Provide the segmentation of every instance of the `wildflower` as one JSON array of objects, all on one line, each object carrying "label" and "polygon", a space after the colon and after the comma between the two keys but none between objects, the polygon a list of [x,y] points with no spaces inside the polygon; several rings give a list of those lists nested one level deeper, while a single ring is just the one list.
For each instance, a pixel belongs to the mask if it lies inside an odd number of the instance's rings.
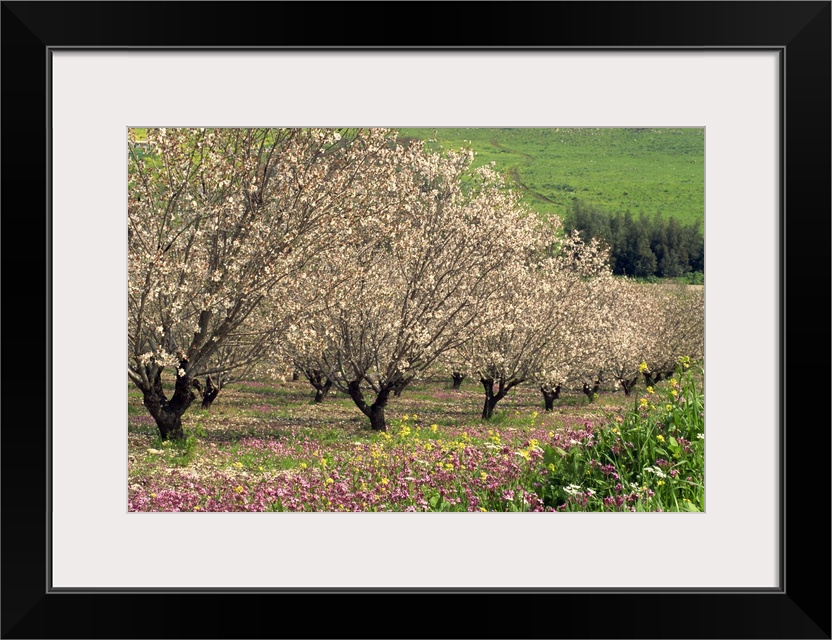
[{"label": "wildflower", "polygon": [[380,482],[381,484],[385,486],[389,484],[389,479],[385,478],[382,478]]},{"label": "wildflower", "polygon": [[418,420],[418,416],[417,414],[413,414],[412,418],[414,422]]},{"label": "wildflower", "polygon": [[325,482],[328,486],[329,485],[334,483],[334,480],[331,478],[327,478]]},{"label": "wildflower", "polygon": [[150,497],[155,499],[157,495],[156,493],[152,493],[151,492]]},{"label": "wildflower", "polygon": [[307,467],[308,466],[306,462],[302,462],[301,461],[300,466],[302,469],[306,469]]},{"label": "wildflower", "polygon": [[245,491],[244,490],[243,486],[239,485],[233,488],[236,493],[241,494]]},{"label": "wildflower", "polygon": [[438,429],[438,425],[436,424],[432,424],[430,427],[430,429],[432,433],[436,433]]},{"label": "wildflower", "polygon": [[669,411],[672,410],[672,405],[670,404],[666,404],[665,407],[665,409]]},{"label": "wildflower", "polygon": [[528,445],[530,449],[538,447],[539,443],[539,441],[535,439],[531,439],[529,442],[529,445]]},{"label": "wildflower", "polygon": [[552,472],[556,471],[553,463],[549,463],[547,468]]},{"label": "wildflower", "polygon": [[481,512],[487,512],[487,509],[483,507],[479,507],[478,510]]},{"label": "wildflower", "polygon": [[643,373],[649,371],[649,368],[646,362],[642,362],[638,367],[638,371],[639,373]]},{"label": "wildflower", "polygon": [[327,466],[327,462],[326,458],[321,458],[320,461],[321,466],[325,467]]},{"label": "wildflower", "polygon": [[646,390],[649,394],[651,394],[655,393],[653,388],[652,386],[648,386],[647,385]]},{"label": "wildflower", "polygon": [[408,414],[404,414],[402,417],[402,421],[407,421],[409,420],[409,416]]},{"label": "wildflower", "polygon": [[533,411],[532,414],[532,418],[533,420],[537,418],[538,417],[538,413],[537,411]]},{"label": "wildflower", "polygon": [[641,398],[639,401],[639,406],[642,408],[646,408],[648,405],[648,400],[645,398]]},{"label": "wildflower", "polygon": [[661,442],[665,442],[665,439],[663,435],[659,434],[656,437],[657,440]]},{"label": "wildflower", "polygon": [[662,486],[664,484],[664,480],[660,480],[657,482],[657,486]]},{"label": "wildflower", "polygon": [[482,472],[481,471],[480,476],[482,480],[486,480],[488,476],[488,474],[484,472]]}]

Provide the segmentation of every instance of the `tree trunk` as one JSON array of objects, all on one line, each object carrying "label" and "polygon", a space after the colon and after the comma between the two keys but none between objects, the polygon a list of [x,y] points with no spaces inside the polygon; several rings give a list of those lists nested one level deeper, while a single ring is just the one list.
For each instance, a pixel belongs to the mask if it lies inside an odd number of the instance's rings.
[{"label": "tree trunk", "polygon": [[461,385],[465,377],[465,374],[454,372],[452,375],[452,389],[457,390],[461,388]]},{"label": "tree trunk", "polygon": [[367,405],[360,387],[360,381],[351,381],[348,385],[348,393],[358,407],[370,420],[370,426],[373,431],[382,431],[386,433],[387,429],[384,409],[388,400],[391,388],[383,386],[372,405]]},{"label": "tree trunk", "polygon": [[629,380],[625,379],[621,379],[621,384],[625,394],[625,396],[629,396],[632,390],[635,386],[637,382],[637,376],[636,376]]},{"label": "tree trunk", "polygon": [[206,386],[202,393],[202,408],[208,410],[217,396],[221,387],[216,385],[209,374],[206,378]]},{"label": "tree trunk", "polygon": [[600,387],[600,379],[596,379],[591,388],[587,383],[583,383],[583,392],[588,396],[590,403],[594,401]]},{"label": "tree trunk", "polygon": [[321,403],[327,395],[333,383],[327,378],[326,378],[320,370],[304,370],[304,374],[316,391],[314,398],[314,403]]},{"label": "tree trunk", "polygon": [[480,379],[485,391],[485,398],[481,418],[488,421],[493,416],[494,410],[497,404],[506,394],[507,390],[500,387],[495,395],[493,388],[494,379]]},{"label": "tree trunk", "polygon": [[559,398],[562,386],[558,385],[553,388],[551,388],[541,385],[540,389],[543,396],[544,397],[545,411],[552,411],[554,400]]},{"label": "tree trunk", "polygon": [[401,379],[398,383],[394,385],[393,390],[394,396],[399,397],[403,391],[409,384],[413,380],[405,379]]},{"label": "tree trunk", "polygon": [[[185,438],[182,422],[182,416],[191,404],[197,397],[197,391],[201,391],[201,386],[197,380],[192,381],[189,375],[177,376],[173,395],[170,400],[165,396],[161,380],[162,368],[153,368],[155,369],[149,377],[152,385],[147,389],[142,388],[143,398],[143,403],[157,424],[162,440],[181,440]],[[187,363],[183,360],[178,367],[185,370]]]},{"label": "tree trunk", "polygon": [[654,374],[646,372],[642,372],[645,379],[646,386],[654,387],[661,380],[670,377],[666,372],[657,372]]},{"label": "tree trunk", "polygon": [[328,379],[326,380],[320,389],[316,389],[314,400],[315,403],[320,403],[327,397],[328,393],[332,386],[332,382]]}]

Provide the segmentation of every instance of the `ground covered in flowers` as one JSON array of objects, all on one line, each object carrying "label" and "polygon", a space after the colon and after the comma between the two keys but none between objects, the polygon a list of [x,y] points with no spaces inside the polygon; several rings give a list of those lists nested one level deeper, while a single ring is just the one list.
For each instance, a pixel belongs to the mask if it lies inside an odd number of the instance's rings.
[{"label": "ground covered in flowers", "polygon": [[370,432],[368,422],[346,395],[332,394],[319,404],[312,403],[313,390],[305,381],[236,383],[223,391],[210,411],[194,406],[184,416],[185,442],[162,441],[136,390],[129,390],[128,421],[128,510],[133,511],[333,511],[698,511],[704,509],[704,401],[693,383],[675,378],[627,397],[620,393],[602,393],[592,404],[581,394],[564,394],[551,412],[543,412],[541,394],[533,387],[517,388],[500,405],[490,422],[479,419],[483,394],[472,382],[455,391],[442,381],[421,383],[388,404],[388,433]]}]

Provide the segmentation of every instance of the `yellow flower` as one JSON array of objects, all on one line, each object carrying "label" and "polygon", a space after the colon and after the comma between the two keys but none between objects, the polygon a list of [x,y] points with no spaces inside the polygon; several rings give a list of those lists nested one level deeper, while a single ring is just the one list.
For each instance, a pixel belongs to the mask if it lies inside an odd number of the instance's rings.
[{"label": "yellow flower", "polygon": [[445,469],[447,470],[451,470],[454,468],[453,465],[454,464],[448,463],[445,464]]},{"label": "yellow flower", "polygon": [[639,401],[639,403],[640,407],[644,408],[648,406],[648,402],[646,398],[641,398]]},{"label": "yellow flower", "polygon": [[438,425],[436,424],[432,424],[430,427],[431,431],[434,433],[436,433],[438,429]]},{"label": "yellow flower", "polygon": [[263,470],[264,472],[264,467],[260,466],[259,465],[258,470],[262,472]]},{"label": "yellow flower", "polygon": [[678,397],[678,390],[674,389],[673,388],[671,392],[674,397]]},{"label": "yellow flower", "polygon": [[413,414],[412,418],[414,422],[418,420],[418,416],[417,414]]},{"label": "yellow flower", "polygon": [[402,421],[407,421],[409,420],[409,416],[408,414],[404,414],[402,417]]},{"label": "yellow flower", "polygon": [[307,467],[307,463],[303,462],[301,462],[300,466],[302,469],[306,469]]},{"label": "yellow flower", "polygon": [[244,492],[244,488],[240,485],[234,487],[234,491],[239,494],[243,493]]},{"label": "yellow flower", "polygon": [[648,386],[647,385],[646,390],[649,394],[653,394],[654,392],[654,390],[652,386]]},{"label": "yellow flower", "polygon": [[665,409],[669,411],[672,410],[672,405],[670,404],[666,404],[665,407]]},{"label": "yellow flower", "polygon": [[536,419],[538,417],[538,413],[537,411],[533,411],[532,414],[532,419]]},{"label": "yellow flower", "polygon": [[386,478],[382,478],[380,482],[381,482],[381,484],[386,486],[387,485],[389,484],[389,480]]},{"label": "yellow flower", "polygon": [[554,437],[554,433],[553,431],[549,431],[548,433],[548,437],[552,438]]},{"label": "yellow flower", "polygon": [[482,480],[486,480],[488,476],[488,474],[484,472],[482,472],[481,471],[480,476]]},{"label": "yellow flower", "polygon": [[639,373],[643,373],[649,370],[648,365],[645,363],[647,362],[643,362],[639,365],[638,369]]},{"label": "yellow flower", "polygon": [[556,471],[554,466],[553,463],[549,463],[551,464],[548,464],[548,469],[552,472]]},{"label": "yellow flower", "polygon": [[240,462],[238,461],[233,464],[234,467],[241,468],[243,467],[243,464]]},{"label": "yellow flower", "polygon": [[657,440],[661,442],[665,442],[665,439],[663,435],[660,434],[656,436]]},{"label": "yellow flower", "polygon": [[664,483],[664,481],[662,480],[658,480],[657,483],[658,486],[662,486]]},{"label": "yellow flower", "polygon": [[327,478],[325,482],[327,485],[335,483],[333,482],[335,481],[331,478]]},{"label": "yellow flower", "polygon": [[481,512],[487,512],[487,509],[483,507],[479,507],[478,510]]},{"label": "yellow flower", "polygon": [[326,458],[321,458],[320,461],[321,466],[325,467],[327,466],[327,462]]},{"label": "yellow flower", "polygon": [[539,445],[539,441],[535,439],[531,439],[529,442],[529,447],[530,449],[535,448]]},{"label": "yellow flower", "polygon": [[156,498],[157,494],[155,493],[151,493],[150,496],[152,498]]}]

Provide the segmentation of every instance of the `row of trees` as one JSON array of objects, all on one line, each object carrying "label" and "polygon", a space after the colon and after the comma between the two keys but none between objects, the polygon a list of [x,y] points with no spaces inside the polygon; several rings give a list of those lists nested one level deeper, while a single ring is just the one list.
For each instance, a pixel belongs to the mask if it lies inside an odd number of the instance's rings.
[{"label": "row of trees", "polygon": [[[490,418],[497,403],[517,384],[532,379],[553,394],[567,380],[583,375],[590,390],[603,375],[617,375],[609,359],[614,343],[635,344],[623,308],[632,287],[612,277],[608,255],[597,242],[583,242],[578,234],[563,234],[558,218],[544,221],[526,209],[491,166],[471,171],[471,152],[429,153],[419,141],[400,146],[392,130],[279,129],[183,130],[148,130],[146,155],[130,140],[128,205],[129,277],[128,377],[135,383],[163,438],[183,438],[182,415],[199,396],[207,407],[228,377],[287,361],[306,373],[322,398],[332,386],[350,396],[374,430],[386,430],[385,409],[390,398],[434,366],[445,366],[459,375],[478,375],[485,392],[483,418]],[[643,315],[642,331],[659,337],[671,308],[648,299],[638,308]],[[163,370],[175,371],[175,389],[169,398],[162,384]],[[623,375],[649,356],[644,345]],[[701,319],[701,307],[675,309]],[[649,371],[663,371],[663,353]],[[677,346],[691,356],[696,349],[687,344]]]},{"label": "row of trees", "polygon": [[579,231],[585,239],[597,239],[610,249],[610,263],[614,274],[642,278],[656,277],[663,278],[676,278],[695,273],[704,274],[704,238],[699,221],[685,226],[673,217],[664,217],[657,213],[651,216],[642,213],[637,217],[628,212],[610,213],[576,199],[567,218],[567,229]]}]

